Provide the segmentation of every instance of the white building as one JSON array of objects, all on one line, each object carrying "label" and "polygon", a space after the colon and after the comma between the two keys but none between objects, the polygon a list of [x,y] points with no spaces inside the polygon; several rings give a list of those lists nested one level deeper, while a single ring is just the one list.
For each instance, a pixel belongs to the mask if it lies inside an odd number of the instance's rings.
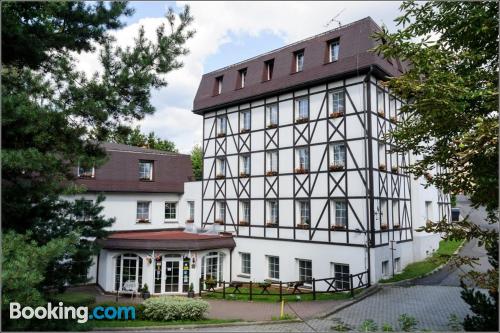
[{"label": "white building", "polygon": [[[153,293],[184,293],[191,282],[197,291],[200,277],[229,281],[303,281],[306,287],[314,279],[336,277],[336,286],[343,288],[366,286],[403,269],[408,263],[422,259],[438,247],[439,235],[414,232],[428,220],[436,220],[449,215],[449,201],[433,187],[424,188],[425,179],[415,179],[404,169],[415,157],[410,154],[393,153],[387,134],[402,120],[399,111],[402,103],[382,84],[387,77],[400,75],[406,67],[398,59],[386,60],[369,51],[375,45],[371,36],[378,28],[370,17],[202,76],[192,111],[203,116],[203,181],[187,182],[192,173],[188,156],[114,145],[106,147],[112,154],[109,162],[99,170],[86,170],[94,179],[79,180],[90,189],[84,197],[92,199],[101,190],[106,196],[104,214],[116,218],[111,237],[102,241],[103,249],[96,261],[94,276],[97,284],[107,291],[121,290],[127,280],[141,286],[146,282]],[[316,289],[327,289],[329,285],[324,282],[316,284]]]}]

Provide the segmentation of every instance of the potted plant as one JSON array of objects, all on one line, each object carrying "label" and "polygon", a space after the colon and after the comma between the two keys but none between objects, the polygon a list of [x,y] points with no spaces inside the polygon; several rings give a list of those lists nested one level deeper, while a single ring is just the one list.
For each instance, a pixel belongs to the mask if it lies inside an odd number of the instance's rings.
[{"label": "potted plant", "polygon": [[245,172],[240,172],[240,178],[245,178],[249,177],[249,174]]},{"label": "potted plant", "polygon": [[383,111],[378,111],[378,115],[381,117],[385,117],[385,112]]},{"label": "potted plant", "polygon": [[141,291],[142,295],[143,300],[144,299],[146,299],[150,298],[150,293],[148,287],[149,286],[145,283]]},{"label": "potted plant", "polygon": [[338,171],[342,171],[344,168],[344,166],[340,164],[333,164],[329,166],[329,171],[333,172]]},{"label": "potted plant", "polygon": [[335,231],[342,230],[346,230],[346,226],[342,225],[333,225],[332,224],[331,229]]},{"label": "potted plant", "polygon": [[266,176],[277,176],[278,172],[277,174],[277,171],[267,171],[266,174]]},{"label": "potted plant", "polygon": [[240,130],[240,133],[243,133],[241,134],[245,133],[249,133],[250,131],[250,129],[249,129],[244,128]]},{"label": "potted plant", "polygon": [[386,170],[386,165],[384,164],[380,164],[379,166],[379,170],[384,171]]},{"label": "potted plant", "polygon": [[393,174],[394,173],[398,173],[398,167],[396,166],[392,166],[391,170]]},{"label": "potted plant", "polygon": [[137,223],[149,223],[149,220],[147,219],[139,219],[138,218]]},{"label": "potted plant", "polygon": [[266,227],[275,227],[277,226],[277,222],[270,221],[266,223]]},{"label": "potted plant", "polygon": [[297,223],[297,228],[300,229],[309,229],[310,227],[310,225],[306,222],[308,221],[303,221],[305,222],[302,222],[298,224]]},{"label": "potted plant", "polygon": [[226,136],[226,134],[224,133],[218,133],[217,136],[217,138],[221,138]]},{"label": "potted plant", "polygon": [[269,129],[273,129],[278,127],[278,125],[276,124],[271,124],[267,125],[268,130]]},{"label": "potted plant", "polygon": [[205,285],[206,289],[211,289],[215,288],[216,284],[216,281],[210,276],[209,275],[205,281]]},{"label": "potted plant", "polygon": [[308,170],[302,167],[297,168],[295,169],[295,173],[300,174],[304,174],[308,172]]},{"label": "potted plant", "polygon": [[388,229],[388,225],[386,224],[382,224],[380,228],[382,229],[380,230],[387,230]]},{"label": "potted plant", "polygon": [[343,116],[344,114],[344,112],[342,111],[336,111],[338,112],[334,112],[330,113],[330,118],[338,118]]},{"label": "potted plant", "polygon": [[296,119],[295,123],[297,124],[301,124],[306,123],[310,120],[309,119],[308,117],[304,117]]},{"label": "potted plant", "polygon": [[242,226],[248,226],[249,224],[249,222],[247,221],[241,220],[240,222],[239,220],[239,225]]},{"label": "potted plant", "polygon": [[224,179],[225,177],[225,175],[223,174],[217,174],[216,177],[216,179]]},{"label": "potted plant", "polygon": [[400,224],[394,224],[393,228],[395,229],[399,229],[400,228]]},{"label": "potted plant", "polygon": [[194,286],[193,283],[190,283],[190,284],[187,296],[189,297],[187,298],[194,298],[195,294],[194,290]]}]

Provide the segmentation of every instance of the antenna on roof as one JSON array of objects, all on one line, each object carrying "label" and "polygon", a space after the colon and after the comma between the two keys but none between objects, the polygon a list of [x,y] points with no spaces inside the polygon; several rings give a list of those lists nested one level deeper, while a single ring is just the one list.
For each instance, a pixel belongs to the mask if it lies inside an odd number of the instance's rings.
[{"label": "antenna on roof", "polygon": [[342,25],[340,20],[337,20],[337,16],[338,17],[343,13],[341,12],[345,11],[345,8],[344,8],[336,15],[326,24],[325,23],[325,28],[327,28],[334,22],[338,23],[338,27],[340,27]]}]

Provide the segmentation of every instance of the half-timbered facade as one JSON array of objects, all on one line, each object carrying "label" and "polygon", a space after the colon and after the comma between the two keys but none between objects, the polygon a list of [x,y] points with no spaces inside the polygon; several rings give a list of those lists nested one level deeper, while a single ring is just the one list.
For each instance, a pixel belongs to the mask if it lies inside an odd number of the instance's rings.
[{"label": "half-timbered facade", "polygon": [[293,280],[330,277],[339,274],[367,272],[364,278],[373,282],[432,252],[437,247],[439,236],[414,232],[428,219],[449,216],[449,205],[446,197],[433,188],[424,188],[425,179],[414,180],[405,168],[416,156],[392,152],[393,144],[388,133],[402,121],[399,110],[403,102],[390,93],[383,83],[387,77],[401,75],[406,65],[398,60],[386,60],[371,52],[374,42],[370,36],[378,28],[370,17],[348,25],[208,74],[203,75],[194,103],[194,112],[204,117],[203,140],[204,165],[203,169],[201,227],[234,233],[236,244],[235,253],[232,257],[232,278],[246,280]]}]

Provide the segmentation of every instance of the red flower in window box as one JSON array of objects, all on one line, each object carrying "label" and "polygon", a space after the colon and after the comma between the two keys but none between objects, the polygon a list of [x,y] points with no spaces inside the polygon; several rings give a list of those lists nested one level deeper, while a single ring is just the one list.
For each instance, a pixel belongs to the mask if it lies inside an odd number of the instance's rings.
[{"label": "red flower in window box", "polygon": [[151,181],[151,178],[149,177],[140,177],[140,181]]},{"label": "red flower in window box", "polygon": [[400,229],[400,224],[394,224],[393,227],[395,229]]},{"label": "red flower in window box", "polygon": [[309,121],[309,117],[302,117],[304,118],[300,118],[296,119],[295,123],[297,124],[301,124],[306,123]]},{"label": "red flower in window box", "polygon": [[385,112],[383,111],[378,111],[378,113],[377,114],[381,117],[385,117]]},{"label": "red flower in window box", "polygon": [[330,118],[339,118],[343,116],[344,116],[344,112],[342,111],[336,111],[338,112],[333,112],[329,114]]},{"label": "red flower in window box", "polygon": [[243,221],[239,221],[239,225],[242,226],[248,226],[249,224],[249,222],[247,221],[241,220]]},{"label": "red flower in window box", "polygon": [[277,222],[268,221],[266,224],[266,227],[277,227]]},{"label": "red flower in window box", "polygon": [[297,168],[295,169],[295,173],[300,174],[304,174],[308,173],[309,170],[302,167]]},{"label": "red flower in window box", "polygon": [[345,225],[333,225],[332,224],[331,229],[335,231],[340,231],[345,230],[347,229]]},{"label": "red flower in window box", "polygon": [[240,172],[240,177],[242,178],[246,178],[250,176],[249,174],[244,172]]},{"label": "red flower in window box", "polygon": [[386,171],[386,165],[384,164],[380,164],[379,166],[379,170],[384,171]]},{"label": "red flower in window box", "polygon": [[333,164],[329,166],[329,171],[333,172],[337,171],[341,171],[344,170],[344,165],[338,164]]},{"label": "red flower in window box", "polygon": [[276,171],[267,171],[266,174],[266,176],[277,176],[278,174],[278,172]]},{"label": "red flower in window box", "polygon": [[216,179],[225,179],[225,175],[221,174],[217,174],[216,177]]},{"label": "red flower in window box", "polygon": [[388,225],[386,224],[382,224],[380,227],[381,230],[387,230],[388,229]]},{"label": "red flower in window box", "polygon": [[149,219],[139,219],[138,218],[137,223],[149,223]]},{"label": "red flower in window box", "polygon": [[269,129],[273,129],[278,127],[278,125],[276,124],[271,124],[267,125],[268,130]]},{"label": "red flower in window box", "polygon": [[217,136],[217,138],[221,138],[226,136],[226,133],[218,133]]},{"label": "red flower in window box", "polygon": [[220,225],[224,225],[224,221],[220,219],[216,219],[214,222],[214,224]]},{"label": "red flower in window box", "polygon": [[398,173],[399,170],[397,166],[393,166],[391,169],[392,173]]},{"label": "red flower in window box", "polygon": [[90,174],[80,174],[78,177],[81,179],[90,179],[95,178]]},{"label": "red flower in window box", "polygon": [[296,225],[296,228],[301,229],[309,229],[310,227],[310,225],[306,223],[300,223]]},{"label": "red flower in window box", "polygon": [[397,117],[396,116],[392,116],[391,118],[390,116],[390,122],[394,124],[398,123],[397,122]]},{"label": "red flower in window box", "polygon": [[240,132],[242,134],[251,132],[250,131],[250,129],[249,129],[243,128],[245,129],[241,129]]}]

